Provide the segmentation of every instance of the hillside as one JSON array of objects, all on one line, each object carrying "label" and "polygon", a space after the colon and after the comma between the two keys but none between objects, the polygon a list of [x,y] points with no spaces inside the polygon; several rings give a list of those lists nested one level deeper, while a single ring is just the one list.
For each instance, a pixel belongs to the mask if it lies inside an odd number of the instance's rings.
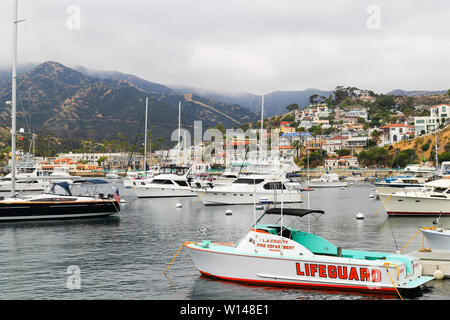
[{"label": "hillside", "polygon": [[[150,82],[135,76],[114,72],[99,72],[87,71],[83,73],[55,62],[47,62],[18,77],[18,86],[17,127],[29,128],[39,135],[53,135],[57,137],[84,139],[89,138],[97,140],[114,138],[120,133],[124,134],[128,141],[134,141],[139,130],[143,134],[143,121],[145,113],[145,98],[149,96],[149,123],[154,137],[162,137],[169,142],[172,131],[178,128],[178,103],[182,101],[182,127],[193,130],[194,119],[203,121],[203,130],[221,123],[226,128],[236,127],[238,123],[254,121],[258,118],[258,114],[239,105],[219,102],[194,95],[189,100],[165,86]],[[11,100],[11,80],[0,80],[0,99],[4,101]],[[4,104],[0,104],[0,125],[10,126],[10,109]]]},{"label": "hillside", "polygon": [[[430,159],[431,155],[434,154],[435,148],[435,133],[430,133],[430,134],[417,137],[411,140],[401,142],[394,144],[392,149],[389,153],[394,154],[398,148],[400,152],[409,149],[415,150],[419,160],[426,159],[426,160]],[[438,153],[441,154],[444,150],[444,146],[450,142],[450,125],[447,125],[444,129],[438,130],[437,135]],[[428,145],[428,148],[424,147],[425,151],[421,148],[425,145]]]},{"label": "hillside", "polygon": [[[278,91],[269,93],[265,95],[264,112],[266,117],[270,117],[286,113],[286,107],[290,104],[297,103],[301,107],[309,105],[309,99],[311,95],[315,94],[328,97],[334,91],[327,91],[316,89],[305,89],[307,90],[291,91]],[[214,100],[232,104],[238,104],[255,112],[261,114],[262,96],[244,92],[238,93],[222,92],[200,89],[190,87],[174,86],[170,87],[179,93],[184,94],[194,93],[197,95],[209,98]]]}]

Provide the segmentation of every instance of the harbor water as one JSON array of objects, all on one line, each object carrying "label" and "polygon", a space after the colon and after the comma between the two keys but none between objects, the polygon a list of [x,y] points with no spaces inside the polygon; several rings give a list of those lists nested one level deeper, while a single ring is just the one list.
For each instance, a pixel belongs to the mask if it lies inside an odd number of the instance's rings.
[{"label": "harbor water", "polygon": [[[187,300],[283,300],[396,299],[396,297],[376,296],[365,294],[299,289],[285,289],[244,285],[201,277],[185,248],[181,250],[167,273],[163,274],[184,241],[195,241],[207,238],[214,241],[225,242],[236,242],[251,225],[254,219],[253,206],[223,206],[205,207],[198,198],[162,199],[137,199],[131,189],[121,189],[121,197],[126,200],[119,215],[84,220],[7,223],[0,224],[0,299],[27,299],[100,300],[104,299]],[[317,221],[305,220],[304,228],[309,228],[320,236],[345,249],[392,252],[402,249],[416,233],[419,227],[432,225],[433,218],[387,217],[380,201],[369,197],[373,186],[368,183],[355,183],[347,188],[317,189],[310,193],[310,208],[324,210],[325,214]],[[447,300],[450,292],[450,280],[433,280],[416,296],[409,298],[424,300]],[[401,253],[414,252],[422,246],[422,237],[418,234]],[[450,225],[450,218],[440,218],[444,226]],[[365,218],[361,220],[356,219],[357,213],[363,213]],[[298,207],[307,208],[306,201]],[[233,210],[231,215],[226,214],[227,209]],[[181,203],[183,207],[177,208],[176,203]]]}]

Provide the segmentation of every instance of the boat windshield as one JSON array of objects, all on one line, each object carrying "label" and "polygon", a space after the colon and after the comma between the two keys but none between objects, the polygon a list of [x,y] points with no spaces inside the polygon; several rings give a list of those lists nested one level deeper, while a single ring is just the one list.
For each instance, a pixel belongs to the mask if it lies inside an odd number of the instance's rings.
[{"label": "boat windshield", "polygon": [[185,167],[162,167],[164,168],[160,168],[159,173],[162,174],[169,174],[184,175],[188,172],[189,168]]},{"label": "boat windshield", "polygon": [[239,178],[232,183],[234,184],[251,184],[251,185],[255,184],[259,184],[263,182],[265,180],[263,179],[255,179],[243,178]]}]

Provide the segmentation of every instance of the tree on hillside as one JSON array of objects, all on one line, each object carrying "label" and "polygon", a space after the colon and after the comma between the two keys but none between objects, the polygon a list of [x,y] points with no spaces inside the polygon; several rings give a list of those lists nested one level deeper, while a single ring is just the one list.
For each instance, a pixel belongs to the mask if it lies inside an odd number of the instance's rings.
[{"label": "tree on hillside", "polygon": [[378,130],[374,130],[371,135],[372,137],[373,142],[374,140],[375,145],[379,145],[378,144],[380,141],[382,134],[382,132]]},{"label": "tree on hillside", "polygon": [[316,94],[314,94],[310,96],[309,99],[310,104],[313,105],[318,103],[317,98],[320,97]]},{"label": "tree on hillside", "polygon": [[394,96],[390,95],[384,95],[382,94],[378,96],[375,102],[375,103],[381,107],[386,108],[387,108],[391,107],[395,105],[395,100]]},{"label": "tree on hillside", "polygon": [[379,166],[386,163],[388,160],[388,151],[385,149],[381,147],[373,147],[369,149],[361,151],[358,156],[358,159],[359,163],[368,167],[369,167],[373,165]]},{"label": "tree on hillside", "polygon": [[407,149],[402,151],[401,151],[396,154],[393,159],[392,166],[393,168],[397,167],[401,167],[402,168],[409,164],[411,164],[415,162],[418,158],[416,153],[414,149]]},{"label": "tree on hillside", "polygon": [[294,104],[290,104],[285,108],[289,111],[295,113],[295,111],[299,109],[299,105],[295,103]]},{"label": "tree on hillside", "polygon": [[303,145],[299,140],[294,140],[296,141],[293,141],[292,145],[296,151],[296,161],[297,163],[300,157],[301,157]]}]

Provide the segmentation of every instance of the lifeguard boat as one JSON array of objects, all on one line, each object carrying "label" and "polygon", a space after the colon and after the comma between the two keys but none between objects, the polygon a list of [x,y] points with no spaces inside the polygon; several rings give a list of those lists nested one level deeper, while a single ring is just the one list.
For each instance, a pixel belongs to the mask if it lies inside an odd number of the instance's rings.
[{"label": "lifeguard boat", "polygon": [[[328,241],[314,234],[287,227],[286,220],[300,218],[310,214],[316,217],[322,215],[323,211],[318,210],[282,208],[273,208],[265,211],[262,215],[237,243],[216,243],[206,240],[197,243],[191,242],[185,243],[196,266],[202,275],[231,281],[257,285],[279,286],[358,291],[365,291],[376,293],[399,294],[399,291],[406,291],[418,288],[434,278],[421,275],[422,268],[417,257],[388,253],[361,251],[341,249]],[[264,217],[275,217],[281,222],[274,224],[259,224]]]}]

